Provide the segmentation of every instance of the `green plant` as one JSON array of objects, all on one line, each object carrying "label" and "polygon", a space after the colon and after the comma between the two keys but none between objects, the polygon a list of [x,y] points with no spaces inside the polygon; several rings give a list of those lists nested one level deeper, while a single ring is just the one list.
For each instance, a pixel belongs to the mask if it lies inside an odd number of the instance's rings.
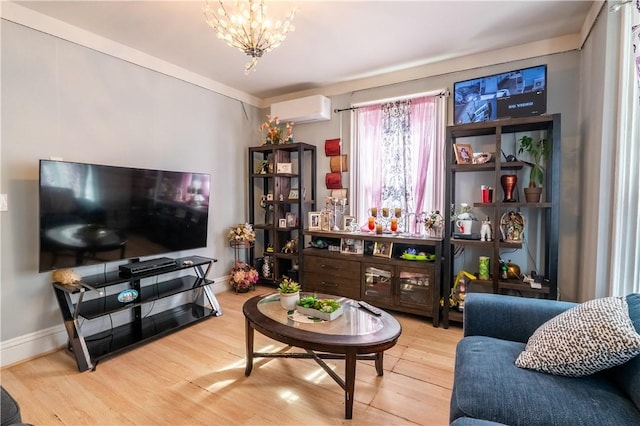
[{"label": "green plant", "polygon": [[300,298],[298,305],[306,308],[315,309],[319,311],[327,313],[331,313],[339,309],[341,305],[337,300],[333,299],[319,299],[315,296],[308,296]]},{"label": "green plant", "polygon": [[278,287],[278,292],[282,294],[288,294],[295,293],[300,291],[300,287],[299,283],[296,282],[290,278],[286,276],[283,276],[283,278],[281,282]]},{"label": "green plant", "polygon": [[544,138],[537,141],[528,136],[524,136],[519,140],[520,146],[518,154],[525,152],[529,155],[532,161],[529,165],[531,168],[529,186],[534,188],[538,185],[542,186],[544,175],[544,169],[542,165],[544,160],[548,158],[550,153],[550,148],[547,139]]}]

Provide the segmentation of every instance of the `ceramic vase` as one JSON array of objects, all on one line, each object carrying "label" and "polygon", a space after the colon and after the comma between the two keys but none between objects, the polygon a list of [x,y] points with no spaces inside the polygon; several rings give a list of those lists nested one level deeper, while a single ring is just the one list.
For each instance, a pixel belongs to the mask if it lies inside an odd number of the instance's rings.
[{"label": "ceramic vase", "polygon": [[294,310],[295,309],[300,297],[299,296],[299,292],[295,292],[297,293],[280,293],[280,303],[283,308],[288,311],[290,310]]},{"label": "ceramic vase", "polygon": [[503,202],[515,202],[516,200],[514,194],[517,190],[517,175],[501,175],[501,183],[504,193],[504,197]]}]

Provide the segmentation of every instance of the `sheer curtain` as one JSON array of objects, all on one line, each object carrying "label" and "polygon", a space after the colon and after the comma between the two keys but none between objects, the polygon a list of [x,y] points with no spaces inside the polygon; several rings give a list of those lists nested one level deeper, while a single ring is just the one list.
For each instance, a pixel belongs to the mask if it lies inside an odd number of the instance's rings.
[{"label": "sheer curtain", "polygon": [[352,189],[351,195],[352,211],[359,223],[365,223],[369,207],[401,207],[405,212],[416,213],[434,210],[443,210],[444,178],[444,151],[446,120],[446,98],[442,95],[419,97],[358,107],[353,113],[354,152],[358,152],[350,178]]},{"label": "sheer curtain", "polygon": [[613,192],[612,233],[615,237],[611,238],[611,264],[608,294],[621,296],[634,292],[640,292],[640,217],[640,142],[640,55],[636,66],[635,62],[637,53],[640,49],[640,6],[626,7],[621,10],[622,17],[620,53],[621,63],[621,72],[618,90],[619,108],[616,125],[618,140],[615,155],[615,176]]}]

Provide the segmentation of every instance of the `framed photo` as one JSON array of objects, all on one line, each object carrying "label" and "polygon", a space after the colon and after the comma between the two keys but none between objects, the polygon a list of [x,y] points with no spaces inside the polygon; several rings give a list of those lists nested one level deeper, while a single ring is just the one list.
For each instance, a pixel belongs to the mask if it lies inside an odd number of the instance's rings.
[{"label": "framed photo", "polygon": [[324,230],[328,231],[331,229],[330,226],[330,213],[325,210],[324,209],[321,213],[321,221],[320,219],[321,226],[321,230]]},{"label": "framed photo", "polygon": [[473,164],[473,152],[472,148],[470,144],[454,144],[454,148],[456,160],[457,164]]},{"label": "framed photo", "polygon": [[343,230],[348,231],[350,231],[350,228],[351,224],[355,222],[356,218],[353,216],[345,215],[343,218]]},{"label": "framed photo", "polygon": [[276,168],[276,173],[291,174],[292,172],[292,163],[277,163]]},{"label": "framed photo", "polygon": [[287,226],[287,222],[286,218],[281,218],[280,220],[279,218],[278,227],[281,228],[286,228]]},{"label": "framed photo", "polygon": [[299,191],[297,188],[294,188],[290,189],[288,197],[289,200],[295,200],[299,199]]},{"label": "framed photo", "polygon": [[340,252],[344,254],[363,254],[363,240],[346,238],[347,239],[341,239]]},{"label": "framed photo", "polygon": [[392,253],[393,243],[391,242],[380,242],[376,241],[374,244],[373,255],[376,256],[381,257],[390,258]]},{"label": "framed photo", "polygon": [[292,228],[296,227],[297,223],[297,217],[295,213],[291,212],[287,212],[286,215],[286,226],[290,228]]},{"label": "framed photo", "polygon": [[311,230],[321,230],[321,212],[317,211],[313,211],[308,213],[308,229]]}]

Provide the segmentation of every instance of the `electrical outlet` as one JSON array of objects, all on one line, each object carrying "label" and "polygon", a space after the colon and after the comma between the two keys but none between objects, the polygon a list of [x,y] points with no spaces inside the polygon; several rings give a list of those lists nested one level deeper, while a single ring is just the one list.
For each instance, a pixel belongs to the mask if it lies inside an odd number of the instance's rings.
[{"label": "electrical outlet", "polygon": [[7,194],[0,194],[0,211],[8,211],[8,205]]}]

